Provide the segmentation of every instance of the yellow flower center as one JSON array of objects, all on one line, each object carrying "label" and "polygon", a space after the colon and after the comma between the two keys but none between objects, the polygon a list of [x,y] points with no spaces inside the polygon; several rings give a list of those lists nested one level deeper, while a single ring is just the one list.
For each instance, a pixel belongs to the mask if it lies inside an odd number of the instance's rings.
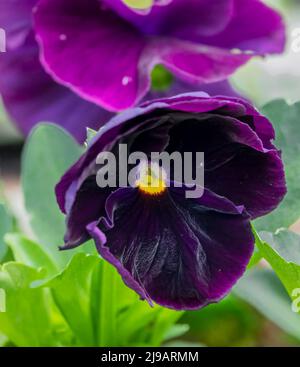
[{"label": "yellow flower center", "polygon": [[136,183],[136,185],[139,189],[139,190],[148,195],[159,195],[163,193],[166,189],[165,177],[164,177],[162,169],[155,167],[153,170],[153,167],[148,167],[145,169],[140,171],[140,176]]}]

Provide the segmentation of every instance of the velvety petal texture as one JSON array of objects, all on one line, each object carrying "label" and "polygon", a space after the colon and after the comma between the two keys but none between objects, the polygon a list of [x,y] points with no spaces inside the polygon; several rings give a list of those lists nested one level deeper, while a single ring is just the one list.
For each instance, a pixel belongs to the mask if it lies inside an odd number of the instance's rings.
[{"label": "velvety petal texture", "polygon": [[[202,307],[209,303],[218,301],[230,290],[236,279],[243,274],[253,249],[253,238],[248,217],[242,208],[238,208],[224,198],[218,197],[206,191],[200,199],[194,200],[186,200],[183,191],[173,189],[159,199],[145,196],[136,189],[119,189],[110,196],[107,201],[108,218],[111,224],[100,234],[98,225],[92,224],[88,226],[88,231],[95,241],[100,254],[117,268],[121,274],[124,268],[130,275],[130,285],[139,293],[142,298],[150,299],[164,306],[177,309],[194,309]],[[107,251],[113,256],[108,258]],[[141,293],[136,285],[143,289]]]},{"label": "velvety petal texture", "polygon": [[107,0],[69,0],[39,0],[34,14],[36,35],[42,51],[41,60],[48,73],[56,80],[70,88],[84,98],[113,111],[119,111],[135,105],[145,96],[150,87],[150,74],[155,65],[162,64],[179,78],[187,82],[202,84],[219,82],[225,79],[253,56],[283,51],[285,40],[284,25],[279,14],[257,0],[221,0],[217,2],[208,0],[174,0],[163,6],[156,5],[144,12],[137,12],[129,7],[120,0],[113,1]]},{"label": "velvety petal texture", "polygon": [[[202,92],[194,92],[147,102],[140,106],[117,115],[98,132],[83,155],[64,175],[56,188],[57,199],[61,209],[67,216],[67,229],[64,249],[76,247],[92,236],[101,256],[117,268],[125,283],[134,290],[144,299],[175,309],[195,309],[217,301],[225,296],[243,273],[252,253],[254,241],[251,229],[250,220],[270,212],[280,203],[286,192],[284,172],[280,154],[273,144],[274,132],[271,123],[246,101],[235,97],[212,97]],[[184,196],[187,188],[183,181],[180,188],[170,181],[171,185],[152,195],[138,187],[100,189],[96,183],[97,166],[96,161],[98,154],[104,151],[116,152],[120,144],[127,144],[129,152],[142,151],[149,157],[151,152],[204,152],[204,193],[200,198],[189,199]],[[167,179],[172,180],[172,171]],[[193,173],[198,168],[193,166]]]}]

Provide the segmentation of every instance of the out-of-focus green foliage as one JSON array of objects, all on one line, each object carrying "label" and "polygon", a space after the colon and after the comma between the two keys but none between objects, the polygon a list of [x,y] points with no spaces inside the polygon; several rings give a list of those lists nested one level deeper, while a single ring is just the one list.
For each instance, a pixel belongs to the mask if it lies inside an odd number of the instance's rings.
[{"label": "out-of-focus green foliage", "polygon": [[11,230],[12,228],[12,219],[10,215],[8,214],[7,210],[3,204],[0,204],[0,263],[5,257],[7,253],[7,247],[5,243],[4,238],[5,234]]},{"label": "out-of-focus green foliage", "polygon": [[37,269],[42,268],[46,271],[44,274],[50,277],[56,274],[59,269],[56,263],[52,259],[47,252],[44,247],[37,243],[33,241],[18,233],[8,233],[5,237],[5,241],[12,251],[15,260],[26,265]]},{"label": "out-of-focus green foliage", "polygon": [[243,276],[234,289],[234,294],[238,296],[259,311],[263,315],[277,325],[288,334],[300,340],[300,318],[298,314],[293,312],[292,309],[291,301],[286,291],[272,270],[265,268],[253,268]]},{"label": "out-of-focus green foliage", "polygon": [[251,258],[249,263],[248,264],[247,269],[250,269],[259,263],[259,262],[262,258],[262,255],[257,246],[255,246],[254,251]]},{"label": "out-of-focus green foliage", "polygon": [[211,305],[199,311],[190,311],[186,312],[181,321],[190,325],[190,330],[187,336],[188,339],[209,346],[254,346],[261,326],[261,318],[257,313],[252,311],[250,307],[232,295],[230,295],[219,303]]},{"label": "out-of-focus green foliage", "polygon": [[283,15],[286,26],[286,36],[287,40],[285,50],[283,54],[275,55],[269,55],[265,58],[257,57],[253,58],[249,63],[239,69],[231,78],[236,88],[259,106],[261,106],[275,99],[282,98],[291,102],[299,101],[300,97],[300,70],[299,66],[300,62],[300,51],[293,49],[293,43],[297,43],[297,33],[294,33],[296,29],[300,28],[299,16],[300,10],[300,4],[299,0],[263,0],[276,9]]},{"label": "out-of-focus green foliage", "polygon": [[[268,243],[262,240],[257,242],[259,249],[263,256],[269,263],[285,287],[290,297],[293,299],[294,290],[299,289],[300,291],[300,236],[287,230],[281,230],[275,234],[267,233],[263,233],[264,239],[268,239]],[[300,292],[295,296],[300,295]]]},{"label": "out-of-focus green foliage", "polygon": [[174,79],[172,74],[162,65],[156,65],[152,71],[151,77],[152,79],[152,89],[155,91],[164,91],[169,89],[172,84]]},{"label": "out-of-focus green foliage", "polygon": [[268,103],[261,111],[272,121],[276,134],[275,146],[282,151],[283,162],[284,161],[288,192],[285,198],[278,208],[270,214],[256,221],[255,225],[258,230],[276,231],[278,228],[291,226],[296,220],[300,218],[300,187],[299,183],[300,173],[300,131],[299,126],[300,106],[300,102],[293,105],[288,105],[284,100],[279,100]]},{"label": "out-of-focus green foliage", "polygon": [[176,337],[186,332],[186,328],[172,329],[173,324],[179,319],[182,313],[168,310],[158,306],[151,307],[145,302],[140,301],[136,294],[125,286],[120,276],[112,266],[98,256],[82,254],[76,254],[66,268],[54,278],[42,286],[50,289],[56,304],[73,332],[78,345],[107,346],[148,345],[160,345],[165,339]]},{"label": "out-of-focus green foliage", "polygon": [[[0,333],[6,336],[13,345],[20,346],[119,346],[159,346],[165,341],[181,336],[188,330],[186,326],[174,325],[183,313],[165,309],[159,306],[150,307],[146,302],[142,302],[134,292],[125,286],[116,270],[97,255],[75,254],[66,268],[49,280],[43,281],[47,275],[43,264],[38,268],[34,268],[23,263],[11,262],[4,265],[0,270],[0,288],[6,292],[6,312],[0,314]],[[36,264],[38,260],[44,261],[40,251],[24,259],[26,263]],[[10,235],[8,243],[13,243]]]},{"label": "out-of-focus green foliage", "polygon": [[0,273],[0,288],[4,290],[6,295],[6,312],[0,313],[0,332],[4,334],[14,345],[21,346],[55,346],[60,344],[59,340],[55,334],[57,325],[50,294],[42,289],[35,289],[30,286],[32,282],[42,277],[40,271],[29,267],[20,263],[8,263],[2,266]]},{"label": "out-of-focus green foliage", "polygon": [[0,97],[0,145],[4,145],[11,144],[15,143],[21,140],[21,134],[17,131],[16,127],[12,124],[4,110],[4,108],[1,99],[1,95]]},{"label": "out-of-focus green foliage", "polygon": [[26,143],[22,158],[22,184],[25,200],[26,209],[30,217],[30,222],[38,243],[41,243],[48,255],[57,265],[61,269],[63,268],[76,250],[60,253],[57,248],[63,243],[63,238],[65,230],[65,219],[58,207],[55,196],[55,186],[58,182],[63,174],[80,155],[83,151],[82,147],[76,143],[74,139],[60,127],[48,124],[42,124],[35,128]]}]

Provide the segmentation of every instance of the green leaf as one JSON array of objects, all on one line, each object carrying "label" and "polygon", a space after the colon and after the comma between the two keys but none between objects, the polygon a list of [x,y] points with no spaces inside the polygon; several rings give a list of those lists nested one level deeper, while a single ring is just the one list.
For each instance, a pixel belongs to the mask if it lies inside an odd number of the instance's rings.
[{"label": "green leaf", "polygon": [[92,294],[92,285],[93,273],[98,265],[99,267],[99,258],[83,254],[76,254],[72,259],[65,269],[57,276],[42,286],[45,287],[50,288],[56,304],[76,337],[78,344],[84,346],[95,346],[95,332],[91,311],[93,303],[98,294]]},{"label": "green leaf", "polygon": [[[135,296],[132,302],[125,310],[119,314],[118,321],[118,327],[119,345],[129,346],[128,345],[136,346],[141,345],[156,346],[160,346],[165,340],[169,339],[172,332],[178,332],[178,330],[172,330],[175,324],[183,314],[183,312],[174,311],[155,305],[151,308],[144,300],[143,302],[136,297]],[[181,332],[183,332],[181,327]]]},{"label": "green leaf", "polygon": [[188,324],[177,324],[170,328],[170,329],[165,336],[164,340],[168,340],[172,339],[177,338],[183,335],[189,331],[190,327]]},{"label": "green leaf", "polygon": [[41,268],[45,269],[48,277],[53,276],[59,271],[56,265],[48,254],[45,250],[44,247],[28,239],[24,236],[20,234],[8,234],[4,237],[7,244],[11,249],[13,253],[15,260],[29,266],[37,269]]},{"label": "green leaf", "polygon": [[[138,340],[143,341],[146,345],[148,336],[146,331],[149,324],[154,324],[157,318],[160,311],[159,307],[152,308],[145,302],[141,302],[140,300],[136,300],[118,317],[118,334],[124,345],[130,345]],[[153,330],[151,327],[151,333]]]},{"label": "green leaf", "polygon": [[6,263],[0,270],[0,288],[5,292],[6,304],[6,312],[0,312],[0,332],[6,336],[11,342],[17,346],[56,346],[60,345],[54,330],[56,323],[53,319],[52,307],[52,303],[50,295],[45,289],[34,289],[30,287],[31,283],[42,277],[42,274],[38,271],[20,263]]},{"label": "green leaf", "polygon": [[5,242],[4,239],[5,234],[12,230],[12,225],[12,218],[11,218],[3,204],[0,204],[0,262],[4,259],[7,253],[7,247]]},{"label": "green leaf", "polygon": [[93,278],[92,288],[91,293],[99,295],[95,299],[95,303],[92,304],[91,311],[94,322],[93,322],[95,333],[95,340],[97,345],[104,346],[115,346],[119,345],[118,339],[121,337],[117,332],[118,324],[117,315],[118,317],[119,307],[122,307],[122,301],[119,300],[119,291],[120,287],[124,288],[125,286],[115,268],[107,262],[98,258],[97,266],[96,267]]},{"label": "green leaf", "polygon": [[110,346],[117,345],[119,334],[117,334],[117,312],[125,305],[119,297],[118,287],[126,288],[114,267],[107,263],[98,256],[94,256],[81,253],[74,256],[69,264],[61,273],[42,286],[51,289],[56,304],[76,337],[78,345],[85,346]]},{"label": "green leaf", "polygon": [[251,305],[275,324],[287,333],[300,340],[300,316],[292,311],[291,301],[286,291],[272,270],[268,269],[264,269],[254,268],[249,271],[243,276],[234,289],[234,294],[241,298]]},{"label": "green leaf", "polygon": [[51,258],[61,269],[72,256],[72,251],[62,252],[58,252],[58,246],[63,244],[63,237],[65,230],[65,220],[57,205],[54,190],[55,186],[63,174],[78,158],[84,149],[77,144],[71,136],[62,129],[54,125],[46,124],[40,124],[32,133],[26,143],[22,158],[22,183],[25,199],[25,204],[31,220],[31,225],[39,243],[45,246],[45,250]]},{"label": "green leaf", "polygon": [[184,312],[182,311],[176,311],[168,309],[161,307],[159,307],[159,312],[154,325],[153,330],[151,333],[151,345],[153,345],[157,346],[167,339],[170,332],[170,330],[177,321],[183,316]]},{"label": "green leaf", "polygon": [[156,306],[152,308],[144,301],[140,301],[137,294],[125,286],[120,276],[114,267],[98,256],[88,255],[81,253],[74,256],[66,268],[58,275],[42,286],[50,289],[58,308],[76,337],[76,344],[82,346],[101,346],[160,345],[169,334],[171,329],[182,313]]},{"label": "green leaf", "polygon": [[291,298],[293,298],[293,293],[294,289],[300,288],[300,264],[300,241],[300,236],[287,230],[282,230],[273,235],[269,233],[262,233],[264,239],[268,239],[269,244],[263,241],[264,240],[257,241],[257,245],[262,255],[269,263],[283,284]]},{"label": "green leaf", "polygon": [[4,335],[0,333],[0,347],[6,346],[9,341],[8,338]]},{"label": "green leaf", "polygon": [[283,162],[284,160],[288,192],[284,200],[275,211],[268,215],[255,221],[255,225],[258,230],[266,230],[274,233],[278,228],[284,227],[288,228],[300,218],[300,187],[299,183],[300,173],[300,131],[299,126],[300,106],[300,102],[293,105],[288,105],[284,100],[276,100],[266,105],[261,111],[272,121],[276,134],[275,146],[282,151]]},{"label": "green leaf", "polygon": [[[248,264],[247,269],[251,269],[253,267],[257,265],[262,258],[262,256],[257,246],[255,246],[254,251],[251,258],[249,263]],[[257,234],[255,233],[254,233],[255,235]]]}]

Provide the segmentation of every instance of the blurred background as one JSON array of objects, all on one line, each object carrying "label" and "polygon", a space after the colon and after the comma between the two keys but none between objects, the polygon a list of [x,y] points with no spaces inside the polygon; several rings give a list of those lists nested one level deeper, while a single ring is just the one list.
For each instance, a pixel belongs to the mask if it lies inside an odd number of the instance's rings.
[{"label": "blurred background", "polygon": [[[199,312],[186,312],[180,321],[181,324],[187,324],[190,328],[184,339],[190,342],[210,346],[289,346],[300,345],[300,318],[299,314],[291,312],[291,302],[283,287],[266,263],[262,262],[249,274],[240,281],[230,296],[217,305],[212,305]],[[266,0],[267,3],[280,10],[284,16],[288,27],[288,41],[285,53],[283,55],[253,60],[237,72],[231,80],[236,89],[255,103],[258,108],[275,99],[285,99],[289,104],[300,100],[300,41],[296,42],[300,37],[300,0]],[[0,106],[0,157],[1,193],[10,210],[22,225],[22,229],[28,234],[29,228],[24,208],[19,179],[20,173],[20,160],[23,143],[23,139],[6,115],[4,110]],[[291,229],[300,233],[300,225],[296,223]]]}]

